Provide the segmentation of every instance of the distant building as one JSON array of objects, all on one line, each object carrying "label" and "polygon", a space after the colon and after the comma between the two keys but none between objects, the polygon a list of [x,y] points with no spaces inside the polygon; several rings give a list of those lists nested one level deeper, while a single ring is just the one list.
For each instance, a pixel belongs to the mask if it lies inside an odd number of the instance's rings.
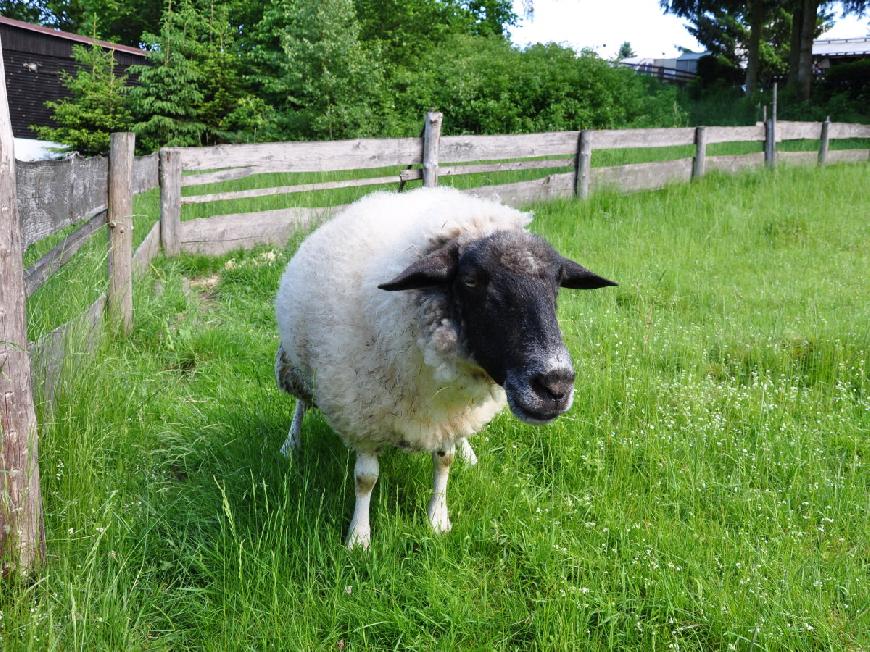
[{"label": "distant building", "polygon": [[686,52],[678,57],[672,58],[654,58],[637,56],[625,58],[619,61],[620,65],[631,68],[641,74],[657,77],[662,80],[677,83],[685,83],[693,80],[697,72],[697,65],[700,58],[709,54],[709,52]]},{"label": "distant building", "polygon": [[815,70],[822,73],[833,65],[861,60],[870,60],[870,36],[864,37],[837,39],[821,39],[813,41],[812,53]]},{"label": "distant building", "polygon": [[146,63],[146,52],[137,48],[96,40],[87,37],[0,16],[0,39],[2,43],[7,90],[13,133],[17,138],[35,138],[31,125],[56,126],[51,119],[51,111],[44,106],[46,101],[68,97],[69,93],[61,81],[61,71],[73,74],[76,69],[76,63],[72,56],[72,48],[74,44],[97,45],[108,50],[113,50],[119,73],[132,65]]}]

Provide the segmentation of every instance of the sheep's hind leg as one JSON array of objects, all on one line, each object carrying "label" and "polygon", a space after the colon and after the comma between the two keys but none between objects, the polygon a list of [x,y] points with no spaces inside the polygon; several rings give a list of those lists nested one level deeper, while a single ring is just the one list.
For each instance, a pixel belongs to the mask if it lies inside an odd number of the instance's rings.
[{"label": "sheep's hind leg", "polygon": [[452,526],[449,518],[446,497],[446,493],[449,470],[455,455],[455,447],[451,446],[432,454],[433,464],[433,494],[428,507],[428,516],[432,529],[438,533],[445,533],[450,531]]},{"label": "sheep's hind leg", "polygon": [[304,400],[297,398],[294,414],[288,436],[280,449],[280,453],[288,458],[293,450],[298,450],[301,442],[301,430],[305,411],[307,406]]},{"label": "sheep's hind leg", "polygon": [[346,543],[347,547],[352,549],[359,546],[365,549],[369,548],[371,537],[369,514],[371,494],[379,476],[379,465],[377,457],[374,455],[358,452],[354,470],[356,499],[354,511]]},{"label": "sheep's hind leg", "polygon": [[460,439],[457,452],[460,458],[469,466],[474,466],[478,463],[478,459],[467,438]]}]

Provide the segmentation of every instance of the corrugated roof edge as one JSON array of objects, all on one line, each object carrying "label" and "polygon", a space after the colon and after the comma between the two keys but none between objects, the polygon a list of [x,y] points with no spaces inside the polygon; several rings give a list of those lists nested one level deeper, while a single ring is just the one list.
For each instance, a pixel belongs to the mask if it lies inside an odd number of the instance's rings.
[{"label": "corrugated roof edge", "polygon": [[95,39],[88,37],[52,28],[0,16],[0,24],[3,24],[55,37],[90,45],[97,45],[101,47],[144,57],[147,57],[148,52],[139,48],[114,43]]}]

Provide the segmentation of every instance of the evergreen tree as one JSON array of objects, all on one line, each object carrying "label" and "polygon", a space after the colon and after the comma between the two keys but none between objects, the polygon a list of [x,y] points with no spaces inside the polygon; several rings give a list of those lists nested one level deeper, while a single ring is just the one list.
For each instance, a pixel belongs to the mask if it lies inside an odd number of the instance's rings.
[{"label": "evergreen tree", "polygon": [[84,155],[98,155],[108,152],[110,133],[130,129],[131,116],[128,106],[128,87],[126,83],[126,74],[117,75],[113,51],[96,46],[87,47],[76,45],[73,49],[73,56],[79,67],[74,75],[62,73],[62,81],[71,94],[70,98],[47,102],[46,106],[52,109],[54,121],[60,126],[56,127],[33,127],[40,138],[64,143]]},{"label": "evergreen tree", "polygon": [[362,42],[352,0],[325,0],[315,3],[304,0],[270,0],[255,31],[254,46],[250,54],[251,72],[248,81],[252,88],[259,87],[259,95],[275,109],[274,135],[283,138],[315,138],[334,139],[383,132],[382,119],[386,112],[383,69],[379,61]]},{"label": "evergreen tree", "polygon": [[189,146],[200,145],[207,128],[201,119],[201,109],[205,98],[207,79],[202,65],[207,48],[202,44],[207,41],[206,24],[189,0],[183,0],[178,10],[167,9],[158,35],[145,34],[143,38],[150,42],[149,65],[136,66],[135,70],[139,77],[139,85],[130,92],[137,121],[133,127],[142,151],[152,151],[162,146]]},{"label": "evergreen tree", "polygon": [[617,56],[617,60],[620,60],[636,56],[631,46],[630,42],[626,41],[627,42],[623,42],[619,49]]}]

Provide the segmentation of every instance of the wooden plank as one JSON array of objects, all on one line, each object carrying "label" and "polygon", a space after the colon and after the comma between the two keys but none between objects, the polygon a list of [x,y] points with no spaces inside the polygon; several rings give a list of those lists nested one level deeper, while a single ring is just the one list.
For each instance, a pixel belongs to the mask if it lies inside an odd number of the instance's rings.
[{"label": "wooden plank", "polygon": [[181,188],[182,170],[181,155],[177,150],[162,148],[159,153],[160,196],[161,202],[160,213],[161,235],[161,246],[166,256],[173,256],[179,254],[179,239],[181,208]]},{"label": "wooden plank", "polygon": [[475,136],[445,136],[441,138],[439,156],[440,160],[446,162],[462,162],[545,156],[572,155],[576,152],[579,131],[567,131],[535,134]]},{"label": "wooden plank", "polygon": [[38,434],[31,382],[31,364],[27,346],[22,234],[16,195],[16,177],[13,136],[8,104],[2,48],[0,43],[0,555],[3,576],[14,570],[26,578],[27,572],[45,558],[45,539],[39,471]]},{"label": "wooden plank", "polygon": [[108,167],[107,160],[103,157],[87,159],[76,157],[67,160],[56,161],[18,162],[17,167],[19,173],[17,178],[18,206],[22,222],[24,248],[77,222],[85,216],[107,207],[107,183]]},{"label": "wooden plank", "polygon": [[798,139],[809,139],[814,140],[820,138],[822,124],[818,122],[777,121],[777,141],[793,140]]},{"label": "wooden plank", "polygon": [[782,152],[782,151],[777,154],[778,160],[794,165],[812,165],[817,164],[818,154],[816,151],[802,152]]},{"label": "wooden plank", "polygon": [[694,128],[651,128],[649,129],[600,130],[591,131],[592,145],[595,149],[607,148],[611,149],[674,146],[694,144],[695,133]]},{"label": "wooden plank", "polygon": [[230,180],[234,180],[246,177],[259,172],[256,166],[247,166],[249,167],[229,168],[198,174],[182,176],[182,187],[212,184],[213,183],[219,183]]},{"label": "wooden plank", "polygon": [[580,132],[577,155],[576,159],[574,195],[582,199],[588,198],[591,176],[591,166],[592,144],[591,134],[587,129]]},{"label": "wooden plank", "polygon": [[696,127],[695,140],[696,152],[693,161],[692,174],[692,178],[699,178],[704,175],[706,162],[706,128],[702,126]]},{"label": "wooden plank", "polygon": [[533,202],[560,198],[573,197],[574,193],[575,172],[570,172],[550,175],[540,179],[509,184],[485,186],[464,191],[475,196],[493,199],[514,207],[521,207]]},{"label": "wooden plank", "polygon": [[729,172],[736,172],[740,170],[762,166],[764,163],[764,152],[755,152],[742,155],[727,155],[711,157],[707,157],[706,162],[707,171],[714,170]]},{"label": "wooden plank", "polygon": [[328,217],[345,206],[323,208],[293,208],[253,213],[237,214],[190,220],[181,223],[181,252],[209,255],[222,255],[233,250],[248,249],[261,245],[284,246],[297,229],[306,227]]},{"label": "wooden plank", "polygon": [[133,192],[136,194],[158,187],[159,183],[159,156],[156,152],[145,156],[135,157],[133,165]]},{"label": "wooden plank", "polygon": [[102,227],[106,224],[106,217],[107,211],[101,210],[91,217],[81,226],[54,247],[29,268],[25,272],[25,284],[26,294],[29,298],[38,289],[54,274],[64,266],[95,234]]},{"label": "wooden plank", "polygon": [[442,114],[437,112],[428,112],[424,120],[423,141],[422,177],[424,187],[436,187],[438,177],[439,149],[441,133],[442,119]]},{"label": "wooden plank", "polygon": [[630,191],[659,188],[673,181],[687,181],[691,178],[692,159],[687,158],[676,160],[598,168],[593,168],[591,182],[593,190],[608,187],[614,187],[624,191]]},{"label": "wooden plank", "polygon": [[862,149],[830,150],[827,157],[827,163],[844,162],[866,162],[870,161],[870,149]]},{"label": "wooden plank", "polygon": [[60,381],[62,373],[72,371],[71,366],[87,357],[79,355],[71,355],[71,353],[88,353],[96,349],[102,331],[103,315],[107,295],[103,292],[83,313],[48,333],[35,342],[28,343],[28,349],[33,367],[33,381],[34,393],[39,393],[42,400],[49,408],[54,401],[56,389]]},{"label": "wooden plank", "polygon": [[181,205],[240,199],[314,191],[340,188],[398,183],[401,178],[397,175],[386,177],[375,177],[354,179],[288,186],[284,186],[218,193],[187,196],[181,199]]},{"label": "wooden plank", "polygon": [[842,123],[832,123],[830,127],[829,136],[832,139],[857,138],[870,138],[870,124]]},{"label": "wooden plank", "polygon": [[706,135],[706,141],[708,144],[724,142],[734,142],[763,141],[765,137],[765,129],[763,123],[751,126],[724,127],[716,126],[709,126],[705,127]]},{"label": "wooden plank", "polygon": [[[515,171],[537,169],[563,168],[573,164],[570,158],[533,160],[522,161],[465,165],[460,165],[449,167],[439,167],[438,177],[495,172]],[[399,178],[403,182],[422,179],[422,169],[410,169],[400,171]]]},{"label": "wooden plank", "polygon": [[145,272],[148,268],[152,260],[159,254],[160,248],[160,224],[158,219],[153,225],[144,239],[137,248],[133,255],[132,262],[133,273],[137,275]]},{"label": "wooden plank", "polygon": [[314,172],[344,169],[373,168],[404,165],[422,162],[422,146],[420,138],[395,138],[391,139],[361,139],[338,141],[268,143],[256,144],[232,144],[201,148],[175,148],[182,158],[183,170],[203,170],[256,165],[260,171]]},{"label": "wooden plank", "polygon": [[132,260],[133,251],[132,240],[133,162],[134,158],[135,134],[128,133],[111,133],[110,138],[110,163],[108,220],[109,235],[108,270],[109,274],[108,301],[109,312],[113,320],[117,320],[123,334],[130,334],[133,325]]}]

